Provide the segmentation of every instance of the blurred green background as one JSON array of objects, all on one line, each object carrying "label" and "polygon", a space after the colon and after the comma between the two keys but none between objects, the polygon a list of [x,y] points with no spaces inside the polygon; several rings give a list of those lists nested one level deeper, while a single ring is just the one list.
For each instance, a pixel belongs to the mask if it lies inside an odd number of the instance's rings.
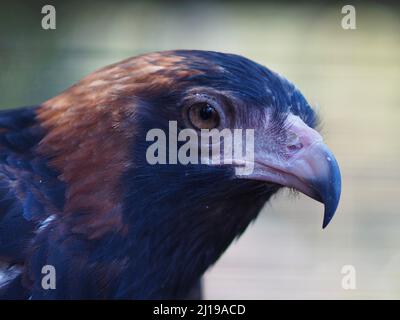
[{"label": "blurred green background", "polygon": [[[205,276],[205,298],[227,299],[298,298],[400,298],[400,206],[397,198],[400,194],[400,13],[399,6],[356,2],[357,30],[344,30],[341,26],[341,9],[344,4],[294,3],[187,2],[183,3],[115,1],[46,1],[2,1],[0,5],[0,108],[9,108],[40,103],[57,94],[91,71],[130,56],[150,51],[181,48],[214,50],[242,54],[279,72],[295,83],[319,112],[323,120],[322,134],[340,162],[343,178],[342,200],[335,218],[326,230],[321,229],[323,207],[302,195],[296,197],[282,193],[267,205],[258,219]],[[54,4],[57,11],[57,30],[41,30],[41,9],[44,4]],[[345,265],[354,265],[356,272],[356,290],[343,290],[341,269]]]}]

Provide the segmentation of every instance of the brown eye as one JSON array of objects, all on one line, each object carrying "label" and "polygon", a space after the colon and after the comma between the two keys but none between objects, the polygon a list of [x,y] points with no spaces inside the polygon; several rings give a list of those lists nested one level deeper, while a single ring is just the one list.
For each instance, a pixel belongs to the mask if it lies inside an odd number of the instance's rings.
[{"label": "brown eye", "polygon": [[207,103],[196,103],[190,107],[188,113],[191,124],[195,127],[199,129],[210,129],[218,127],[220,120],[220,116],[216,110],[211,104]]}]

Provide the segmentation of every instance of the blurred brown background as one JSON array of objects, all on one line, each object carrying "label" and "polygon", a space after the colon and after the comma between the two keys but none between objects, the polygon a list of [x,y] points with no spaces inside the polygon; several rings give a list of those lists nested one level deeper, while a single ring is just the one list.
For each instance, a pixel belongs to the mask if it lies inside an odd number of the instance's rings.
[{"label": "blurred brown background", "polygon": [[[159,2],[140,3],[116,1],[102,2],[75,1],[53,2],[57,11],[57,29],[49,32],[41,29],[41,8],[45,3],[30,1],[3,1],[0,7],[0,108],[8,108],[39,103],[55,95],[91,71],[130,56],[150,51],[179,48],[212,50],[242,54],[279,72],[295,83],[318,110],[323,120],[323,133],[328,144],[336,155],[342,170],[343,180],[342,200],[336,216],[326,230],[321,229],[323,207],[304,196],[295,197],[282,193],[266,206],[259,218],[205,276],[206,298],[226,299],[235,298],[251,299],[274,298],[400,298],[400,206],[397,198],[400,194],[400,54],[400,11],[398,6],[356,2],[357,30],[344,30],[341,26],[341,4],[331,5],[286,3],[282,4],[197,2],[170,4]],[[341,286],[343,265],[353,265],[356,270],[356,290],[344,290]]]}]

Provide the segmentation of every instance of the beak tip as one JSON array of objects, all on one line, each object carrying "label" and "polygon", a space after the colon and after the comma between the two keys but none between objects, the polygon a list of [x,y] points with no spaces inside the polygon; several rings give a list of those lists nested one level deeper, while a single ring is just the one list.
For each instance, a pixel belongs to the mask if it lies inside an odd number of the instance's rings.
[{"label": "beak tip", "polygon": [[322,226],[322,229],[325,229],[328,225],[332,219],[333,218],[333,214],[329,215],[328,216],[325,212]]},{"label": "beak tip", "polygon": [[[316,184],[320,192],[320,196],[325,206],[322,228],[325,229],[328,225],[332,219],[338,207],[341,193],[341,176],[338,164],[335,159],[330,165],[328,179],[325,179]],[[333,155],[329,156],[334,159]]]},{"label": "beak tip", "polygon": [[325,206],[323,222],[322,227],[324,229],[326,228],[334,216],[338,206],[340,197],[340,177],[339,180],[334,190],[332,190],[333,196],[328,196],[325,202]]}]

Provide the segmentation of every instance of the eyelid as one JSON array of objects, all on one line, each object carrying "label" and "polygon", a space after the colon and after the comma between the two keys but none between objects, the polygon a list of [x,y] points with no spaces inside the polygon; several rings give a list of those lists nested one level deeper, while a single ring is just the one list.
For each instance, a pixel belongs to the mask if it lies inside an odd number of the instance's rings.
[{"label": "eyelid", "polygon": [[210,105],[218,104],[220,104],[219,103],[216,98],[206,94],[202,93],[196,93],[190,96],[189,95],[189,100],[193,101],[192,102],[192,104],[202,102],[206,102],[212,104]]}]

